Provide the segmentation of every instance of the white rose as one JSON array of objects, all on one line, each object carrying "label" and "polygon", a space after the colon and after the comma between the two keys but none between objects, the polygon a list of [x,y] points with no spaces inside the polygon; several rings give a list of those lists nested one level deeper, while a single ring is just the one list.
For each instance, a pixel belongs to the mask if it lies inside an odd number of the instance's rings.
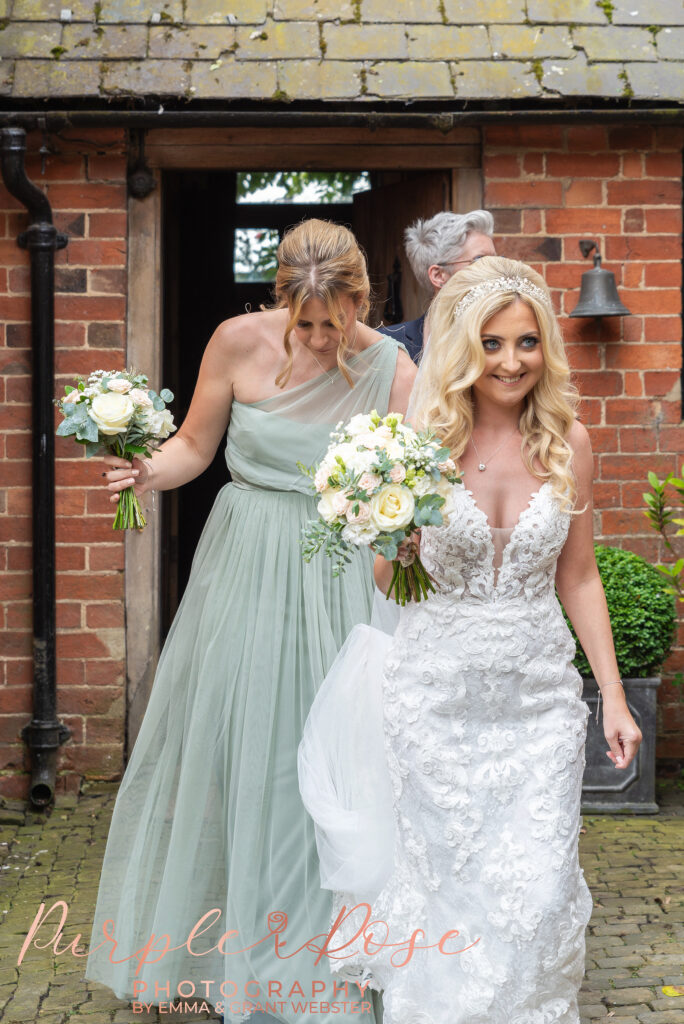
[{"label": "white rose", "polygon": [[124,378],[113,378],[109,380],[107,387],[109,391],[121,394],[125,394],[129,392],[131,388],[131,382]]},{"label": "white rose", "polygon": [[333,502],[338,493],[331,488],[327,488],[322,494],[317,506],[317,510],[322,519],[329,524],[333,523],[337,518],[337,513],[334,507]]},{"label": "white rose", "polygon": [[357,546],[368,546],[376,537],[378,532],[376,527],[370,522],[366,523],[348,524],[342,529],[342,539]]},{"label": "white rose", "polygon": [[445,498],[445,503],[440,510],[442,514],[445,518],[455,509],[455,488],[459,485],[452,484],[444,478],[437,483],[434,489],[441,496]]},{"label": "white rose", "polygon": [[94,396],[90,410],[90,416],[98,426],[101,433],[109,436],[125,432],[135,409],[134,405],[129,396],[118,394],[114,391]]},{"label": "white rose", "polygon": [[402,483],[406,476],[406,472],[404,466],[398,463],[391,468],[390,473],[390,478],[393,483]]},{"label": "white rose", "polygon": [[137,407],[153,408],[153,403],[146,390],[135,388],[130,391],[130,397]]},{"label": "white rose", "polygon": [[145,411],[141,421],[147,432],[160,439],[164,439],[168,437],[170,433],[177,429],[173,422],[173,415],[166,409],[159,411],[151,409]]},{"label": "white rose", "polygon": [[370,522],[371,517],[371,507],[369,503],[360,501],[353,504],[358,506],[358,511],[354,512],[354,506],[350,504],[350,506],[346,513],[347,522],[356,525],[362,524]]},{"label": "white rose", "polygon": [[391,531],[404,528],[411,522],[414,513],[415,503],[413,495],[408,488],[397,484],[386,484],[370,501],[372,520],[380,530]]},{"label": "white rose", "polygon": [[374,432],[378,439],[389,440],[393,437],[391,428],[384,424],[379,425]]}]

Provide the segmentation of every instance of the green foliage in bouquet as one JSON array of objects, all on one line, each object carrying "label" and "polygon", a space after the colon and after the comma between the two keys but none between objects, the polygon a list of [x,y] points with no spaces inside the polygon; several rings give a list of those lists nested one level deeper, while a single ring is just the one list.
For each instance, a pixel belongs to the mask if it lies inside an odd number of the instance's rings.
[{"label": "green foliage in bouquet", "polygon": [[[605,590],[620,675],[624,678],[644,678],[656,673],[670,652],[674,634],[676,618],[674,598],[665,591],[665,583],[655,567],[634,553],[613,547],[597,545],[595,549],[598,569]],[[584,651],[577,640],[577,654],[573,662],[582,676],[592,676],[592,671]],[[566,615],[565,617],[574,638],[578,639]]]}]

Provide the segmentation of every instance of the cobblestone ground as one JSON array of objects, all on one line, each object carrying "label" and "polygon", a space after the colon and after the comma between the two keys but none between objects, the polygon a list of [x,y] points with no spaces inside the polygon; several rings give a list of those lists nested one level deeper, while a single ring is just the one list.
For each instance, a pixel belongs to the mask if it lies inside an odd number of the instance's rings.
[{"label": "cobblestone ground", "polygon": [[[581,862],[594,899],[594,910],[587,937],[586,975],[581,995],[583,1024],[613,1019],[615,1024],[684,1024],[684,784],[668,782],[659,787],[660,814],[656,816],[585,816],[580,845]],[[106,987],[83,980],[84,966],[69,953],[56,957],[52,949],[30,948],[19,968],[15,965],[27,931],[41,903],[64,899],[70,907],[62,945],[66,947],[80,930],[88,942],[100,870],[114,797],[114,787],[99,786],[92,787],[71,805],[61,805],[45,816],[26,812],[20,807],[0,806],[2,921],[0,928],[0,1020],[9,1024],[97,1024],[109,1022],[216,1020],[207,1014],[135,1014],[130,1004],[116,999]]]}]

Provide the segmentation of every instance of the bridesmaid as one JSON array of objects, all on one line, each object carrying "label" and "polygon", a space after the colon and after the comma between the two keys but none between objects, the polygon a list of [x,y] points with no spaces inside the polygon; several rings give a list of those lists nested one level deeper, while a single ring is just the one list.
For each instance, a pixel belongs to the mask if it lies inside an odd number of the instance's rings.
[{"label": "bridesmaid", "polygon": [[[313,828],[297,792],[297,746],[316,690],[353,625],[370,620],[373,586],[370,552],[362,552],[336,580],[324,555],[304,564],[299,543],[302,526],[316,515],[316,501],[295,463],[319,461],[335,424],[357,413],[405,411],[416,369],[397,343],[365,325],[370,295],[365,259],[350,230],[315,218],[290,229],[279,246],[275,308],[233,318],[219,325],[207,346],[189,413],[178,432],[147,460],[105,457],[107,486],[115,503],[121,489],[134,483],[138,494],[177,487],[199,475],[209,465],[229,425],[225,458],[233,480],[220,489],[198,545],[188,585],[162,652],[148,708],[117,797],[102,872],[92,938],[87,977],[110,986],[119,997],[150,1003],[183,998],[203,999],[231,1020],[242,1020],[255,1007],[289,1023],[304,1019],[296,1003],[337,1002],[338,1008],[315,1013],[318,1021],[359,1018],[333,990],[328,969],[303,944],[329,929],[330,895],[321,891]],[[110,963],[102,926],[109,920],[119,946]],[[195,924],[213,909],[189,949],[184,945]],[[155,934],[158,950],[130,959]],[[276,955],[272,931],[286,922]],[[221,950],[216,948],[223,933],[230,932]]]}]

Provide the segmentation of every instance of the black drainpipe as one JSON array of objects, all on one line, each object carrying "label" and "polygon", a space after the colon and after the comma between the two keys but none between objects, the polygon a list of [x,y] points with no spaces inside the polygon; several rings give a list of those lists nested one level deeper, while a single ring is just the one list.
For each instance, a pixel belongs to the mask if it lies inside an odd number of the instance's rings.
[{"label": "black drainpipe", "polygon": [[31,321],[33,368],[32,373],[32,505],[33,527],[33,718],[21,733],[31,752],[30,800],[38,807],[48,807],[54,795],[58,747],[70,737],[70,730],[56,718],[54,443],[54,251],[66,246],[68,238],[57,231],[52,222],[52,211],[46,195],[28,180],[24,165],[26,145],[24,128],[7,128],[2,131],[2,176],[6,189],[26,207],[30,218],[28,229],[17,237],[18,246],[29,250],[31,265]]}]

